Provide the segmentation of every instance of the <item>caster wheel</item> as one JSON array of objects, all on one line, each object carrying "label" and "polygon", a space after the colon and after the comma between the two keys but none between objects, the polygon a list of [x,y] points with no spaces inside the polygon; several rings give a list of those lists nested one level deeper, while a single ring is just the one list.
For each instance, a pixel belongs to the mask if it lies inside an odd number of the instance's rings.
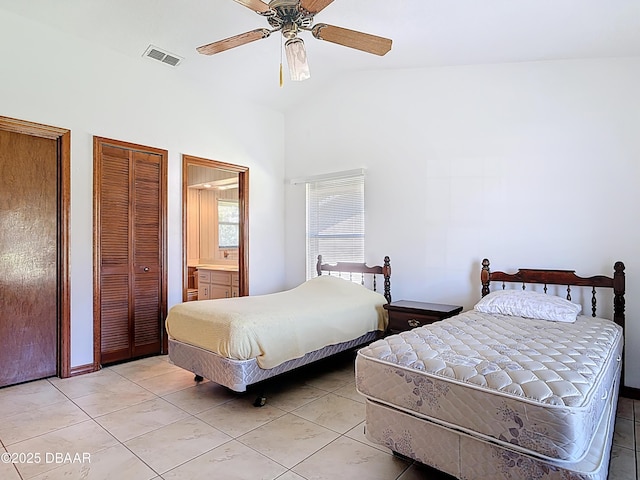
[{"label": "caster wheel", "polygon": [[203,381],[203,377],[199,375],[195,375],[194,380],[196,382],[201,382]]},{"label": "caster wheel", "polygon": [[258,396],[254,402],[254,404],[253,402],[254,407],[261,407],[265,405],[266,403],[266,397],[264,396]]}]

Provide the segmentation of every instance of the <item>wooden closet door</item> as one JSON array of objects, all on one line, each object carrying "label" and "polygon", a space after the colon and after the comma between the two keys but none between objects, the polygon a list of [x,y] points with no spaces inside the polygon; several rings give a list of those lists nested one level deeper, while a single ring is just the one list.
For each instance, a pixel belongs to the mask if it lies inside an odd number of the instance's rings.
[{"label": "wooden closet door", "polygon": [[57,145],[55,140],[0,130],[0,387],[55,375],[57,368],[57,244]]},{"label": "wooden closet door", "polygon": [[94,147],[97,189],[96,198],[96,248],[97,284],[95,289],[97,324],[100,334],[99,351],[100,363],[104,364],[162,352],[164,333],[164,313],[166,309],[165,238],[166,154],[142,151],[121,142],[96,139]]},{"label": "wooden closet door", "polygon": [[140,356],[160,352],[162,327],[161,294],[162,244],[160,233],[162,223],[161,190],[161,160],[160,156],[139,152],[132,152],[133,157],[134,199],[133,226],[133,317],[133,356]]},{"label": "wooden closet door", "polygon": [[103,145],[100,160],[99,192],[99,223],[98,227],[99,241],[98,253],[99,257],[100,282],[98,287],[101,341],[100,350],[102,364],[131,357],[131,346],[130,332],[133,320],[130,314],[130,243],[131,233],[129,215],[130,177],[130,167],[129,150]]}]

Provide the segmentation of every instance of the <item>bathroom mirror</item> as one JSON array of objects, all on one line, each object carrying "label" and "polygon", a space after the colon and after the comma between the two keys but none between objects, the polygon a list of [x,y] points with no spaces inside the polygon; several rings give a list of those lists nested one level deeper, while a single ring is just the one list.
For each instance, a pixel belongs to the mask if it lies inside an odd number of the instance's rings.
[{"label": "bathroom mirror", "polygon": [[184,268],[183,301],[187,301],[248,295],[248,168],[193,156],[183,155],[183,264]]}]

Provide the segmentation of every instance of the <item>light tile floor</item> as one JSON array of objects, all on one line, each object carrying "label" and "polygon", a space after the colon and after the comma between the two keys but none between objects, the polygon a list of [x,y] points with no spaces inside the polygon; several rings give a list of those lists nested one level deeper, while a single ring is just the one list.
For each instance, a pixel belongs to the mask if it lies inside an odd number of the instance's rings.
[{"label": "light tile floor", "polygon": [[[354,389],[353,357],[350,353],[283,377],[267,387],[267,404],[261,408],[251,406],[256,393],[235,394],[211,382],[195,383],[192,374],[168,363],[166,357],[153,357],[113,366],[91,374],[65,379],[52,378],[0,389],[0,454],[8,454],[20,462],[15,464],[0,462],[0,480],[35,479],[39,480],[70,479],[180,480],[221,479],[335,480],[340,479],[393,480],[444,479],[449,477],[391,455],[388,450],[367,441],[363,434],[364,402]],[[609,480],[640,480],[637,467],[640,427],[640,401],[621,398],[619,404]]]}]

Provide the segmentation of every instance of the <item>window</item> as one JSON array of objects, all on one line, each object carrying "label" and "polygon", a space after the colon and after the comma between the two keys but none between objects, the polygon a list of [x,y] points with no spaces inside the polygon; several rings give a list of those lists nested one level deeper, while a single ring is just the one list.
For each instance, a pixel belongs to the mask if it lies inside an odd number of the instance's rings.
[{"label": "window", "polygon": [[317,258],[320,253],[323,258],[323,263],[350,262],[364,262],[364,175],[361,173],[315,180],[306,181],[307,223],[307,279],[315,277]]},{"label": "window", "polygon": [[224,200],[218,199],[218,241],[220,249],[231,248],[238,248],[239,244],[239,202],[232,200]]}]

